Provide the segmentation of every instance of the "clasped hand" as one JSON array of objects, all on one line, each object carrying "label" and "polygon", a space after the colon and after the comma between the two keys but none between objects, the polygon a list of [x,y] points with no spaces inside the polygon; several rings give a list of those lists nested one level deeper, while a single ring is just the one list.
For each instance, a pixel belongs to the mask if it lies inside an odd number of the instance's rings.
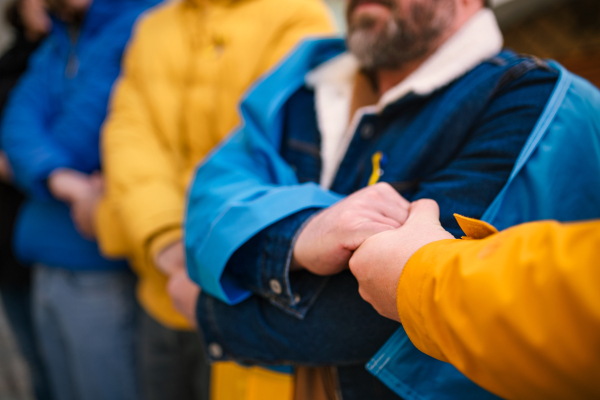
[{"label": "clasped hand", "polygon": [[304,228],[300,233],[295,244],[293,251],[292,269],[298,269],[303,268],[317,275],[331,275],[336,274],[348,268],[348,263],[354,251],[368,238],[379,233],[396,229],[403,225],[407,218],[410,203],[387,183],[379,183],[358,191],[316,215]]},{"label": "clasped hand", "polygon": [[185,252],[184,246],[182,241],[178,241],[168,246],[158,253],[154,258],[154,262],[158,269],[166,275],[168,279],[167,286],[167,291],[171,299],[173,306],[194,326],[196,326],[195,309],[201,290],[189,277],[186,269]]},{"label": "clasped hand", "polygon": [[[436,202],[432,200],[420,200],[411,204],[407,221],[401,228],[384,232],[369,238],[355,251],[349,262],[350,269],[359,282],[359,292],[363,299],[371,304],[384,317],[399,321],[397,309],[397,288],[402,273],[409,259],[419,250],[426,245],[436,241],[455,238],[441,226],[439,219],[439,208]],[[417,268],[428,268],[418,264]]]},{"label": "clasped hand", "polygon": [[434,241],[454,238],[450,233],[444,230],[439,221],[439,207],[434,200],[420,200],[411,204],[394,190],[389,184],[381,183],[357,192],[318,214],[308,223],[300,233],[293,250],[292,270],[303,268],[317,275],[333,275],[349,268],[359,282],[359,294],[382,315],[390,319],[399,320],[397,309],[397,287],[403,270],[410,257],[422,247]]}]

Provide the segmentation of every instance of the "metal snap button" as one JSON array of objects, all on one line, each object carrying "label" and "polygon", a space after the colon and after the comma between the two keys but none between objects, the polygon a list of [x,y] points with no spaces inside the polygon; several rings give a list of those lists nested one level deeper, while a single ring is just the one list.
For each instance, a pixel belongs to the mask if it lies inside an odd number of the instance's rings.
[{"label": "metal snap button", "polygon": [[269,283],[271,291],[276,294],[279,295],[282,293],[282,287],[280,283],[275,279],[271,279]]}]

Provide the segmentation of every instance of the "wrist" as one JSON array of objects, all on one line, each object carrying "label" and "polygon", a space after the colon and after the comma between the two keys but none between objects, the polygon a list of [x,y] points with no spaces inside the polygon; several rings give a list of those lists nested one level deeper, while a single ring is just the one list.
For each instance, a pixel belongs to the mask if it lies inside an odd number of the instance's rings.
[{"label": "wrist", "polygon": [[304,268],[298,261],[294,255],[293,254],[290,264],[290,269],[289,267],[290,272],[298,271],[304,269]]},{"label": "wrist", "polygon": [[168,276],[185,271],[185,256],[182,242],[180,240],[165,247],[154,256],[154,263],[161,272]]},{"label": "wrist", "polygon": [[289,267],[289,271],[292,272],[307,269],[305,264],[300,260],[306,260],[302,257],[303,255],[303,240],[302,236],[305,232],[307,226],[324,210],[321,209],[309,216],[299,227],[296,231],[294,238],[292,240],[292,251],[290,263]]}]

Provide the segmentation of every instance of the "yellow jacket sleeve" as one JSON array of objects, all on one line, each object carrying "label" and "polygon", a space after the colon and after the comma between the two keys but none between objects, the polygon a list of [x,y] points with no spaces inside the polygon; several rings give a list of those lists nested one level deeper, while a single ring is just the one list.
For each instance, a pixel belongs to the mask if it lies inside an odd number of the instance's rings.
[{"label": "yellow jacket sleeve", "polygon": [[433,357],[451,363],[472,380],[488,390],[508,399],[600,399],[600,221],[562,225],[555,222],[540,222],[519,226],[481,240],[447,240],[433,243],[419,250],[408,262],[399,281],[397,297],[399,316],[410,338],[417,348]]}]

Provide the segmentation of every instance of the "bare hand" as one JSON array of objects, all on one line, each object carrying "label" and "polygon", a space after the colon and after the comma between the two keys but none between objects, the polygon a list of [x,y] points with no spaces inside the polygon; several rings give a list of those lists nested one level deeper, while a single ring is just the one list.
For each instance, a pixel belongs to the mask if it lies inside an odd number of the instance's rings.
[{"label": "bare hand", "polygon": [[61,169],[52,173],[48,180],[48,186],[50,191],[56,198],[65,202],[71,207],[71,216],[79,233],[86,237],[91,239],[95,237],[95,216],[97,207],[104,193],[104,185],[102,176],[98,173],[88,175],[74,170],[66,169]]},{"label": "bare hand", "polygon": [[376,234],[398,228],[405,222],[408,214],[409,202],[387,183],[380,183],[359,191],[320,213],[309,222],[300,234],[294,247],[292,265],[293,269],[304,268],[318,275],[333,275],[346,269],[353,252],[367,239]]},{"label": "bare hand", "polygon": [[158,269],[166,275],[171,275],[186,270],[185,259],[185,253],[182,241],[180,240],[166,247],[155,256],[154,262]]},{"label": "bare hand", "polygon": [[167,290],[170,297],[175,308],[195,327],[197,326],[195,312],[196,306],[200,292],[200,287],[190,280],[186,270],[182,270],[170,275],[167,286]]},{"label": "bare hand", "polygon": [[439,221],[439,208],[436,202],[432,200],[420,200],[411,204],[408,220],[401,228],[381,233],[368,239],[356,250],[349,263],[351,272],[355,275],[359,283],[359,292],[363,299],[371,304],[382,315],[388,318],[399,321],[396,302],[397,294],[397,287],[403,270],[410,257],[422,247],[433,242],[446,239],[455,239],[450,233],[444,230]]},{"label": "bare hand", "polygon": [[71,203],[71,215],[79,232],[84,236],[91,239],[95,238],[96,234],[96,229],[95,218],[98,205],[104,194],[104,181],[100,174],[92,174],[89,179],[89,185],[88,190],[85,195],[78,198]]}]

